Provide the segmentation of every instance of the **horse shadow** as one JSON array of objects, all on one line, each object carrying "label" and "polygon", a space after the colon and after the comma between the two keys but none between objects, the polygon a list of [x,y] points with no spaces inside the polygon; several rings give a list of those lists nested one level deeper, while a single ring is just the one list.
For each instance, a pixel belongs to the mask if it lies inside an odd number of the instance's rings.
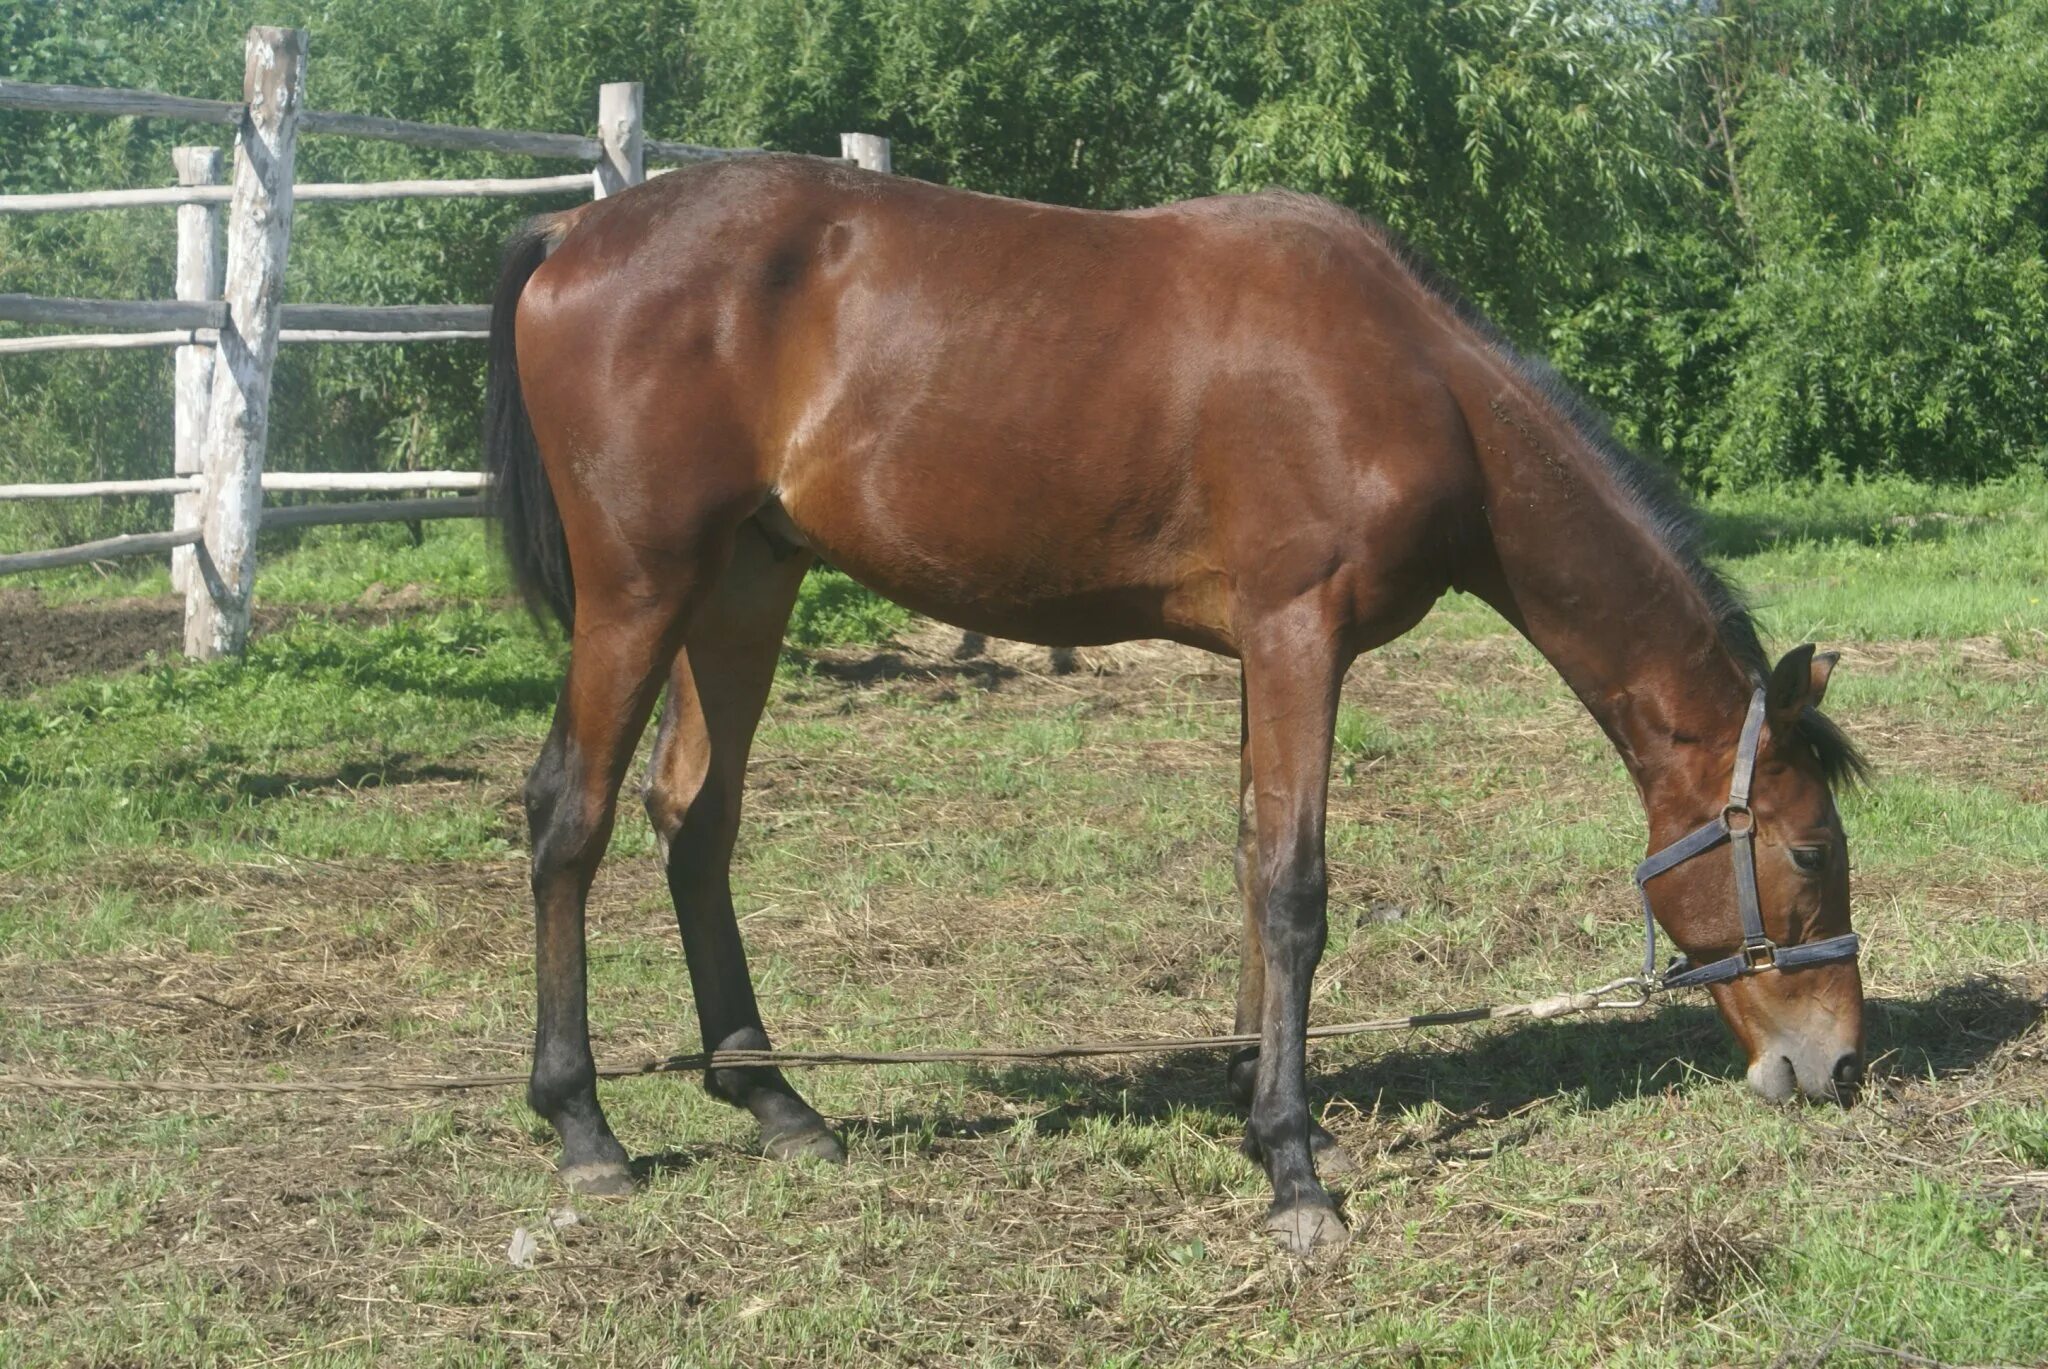
[{"label": "horse shadow", "polygon": [[[1385,1054],[1345,1055],[1341,1046],[1310,1054],[1311,1110],[1335,1099],[1367,1112],[1398,1112],[1430,1105],[1449,1115],[1431,1140],[1438,1143],[1552,1097],[1570,1095],[1594,1112],[1696,1083],[1721,1087],[1741,1079],[1746,1066],[1715,1010],[1705,1003],[1669,1003],[1641,1018],[1587,1018],[1525,1023],[1474,1037],[1414,1038]],[[2048,1001],[2000,977],[1971,976],[1918,996],[1868,1000],[1865,1039],[1875,1088],[1897,1078],[1949,1078],[1967,1074],[2042,1021]],[[1152,1123],[1192,1113],[1235,1114],[1216,1053],[1189,1053],[1155,1058],[1110,1073],[1034,1065],[975,1070],[969,1078],[978,1091],[1036,1105],[1031,1124],[1039,1135],[1063,1134],[1095,1117]],[[875,1142],[893,1138],[971,1140],[1001,1135],[1023,1124],[1018,1115],[899,1114],[885,1118],[845,1119],[847,1131]]]},{"label": "horse shadow", "polygon": [[1916,514],[1902,513],[1874,520],[1868,511],[1843,507],[1796,507],[1770,512],[1728,512],[1714,509],[1701,515],[1706,542],[1718,555],[1745,556],[1790,542],[1844,542],[1863,545],[1891,545],[1903,542],[1941,541],[1992,523],[1991,517],[1936,511]]},{"label": "horse shadow", "polygon": [[856,657],[809,652],[793,647],[785,647],[785,658],[801,671],[832,682],[860,687],[896,682],[930,685],[959,685],[991,692],[1022,674],[1019,670],[986,657],[944,661],[914,659],[892,649]]},{"label": "horse shadow", "polygon": [[233,779],[236,793],[259,801],[335,789],[350,791],[431,782],[476,782],[486,778],[485,772],[477,767],[419,763],[411,754],[401,754],[380,761],[343,763],[326,773],[240,773]]}]

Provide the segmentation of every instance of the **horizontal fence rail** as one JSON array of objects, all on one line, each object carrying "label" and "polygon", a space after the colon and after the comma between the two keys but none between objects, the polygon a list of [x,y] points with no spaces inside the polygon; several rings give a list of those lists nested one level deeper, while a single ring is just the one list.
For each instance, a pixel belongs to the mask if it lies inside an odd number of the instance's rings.
[{"label": "horizontal fence rail", "polygon": [[486,488],[489,478],[481,472],[445,471],[338,473],[266,472],[261,476],[261,488],[267,492],[348,492],[352,493],[390,491],[476,491]]},{"label": "horizontal fence rail", "polygon": [[[258,483],[264,492],[368,493],[398,491],[480,491],[488,487],[488,477],[481,472],[447,471],[318,473],[264,471]],[[69,483],[28,483],[0,485],[0,501],[117,496],[140,496],[196,492],[204,487],[203,478],[197,475]]]},{"label": "horizontal fence rail", "polygon": [[[0,355],[196,346],[209,349],[219,343],[217,329],[193,329],[93,334],[69,334],[0,338]],[[392,330],[280,329],[277,340],[283,344],[405,344],[425,342],[485,340],[489,334],[485,327],[462,329]]]},{"label": "horizontal fence rail", "polygon": [[282,307],[283,327],[288,330],[401,331],[488,331],[490,307],[482,305],[377,305],[287,304]]},{"label": "horizontal fence rail", "polygon": [[[596,161],[602,149],[598,139],[584,135],[514,130],[490,130],[369,115],[308,110],[298,113],[299,132],[339,135],[446,150],[498,153]],[[147,117],[232,126],[241,124],[249,109],[248,103],[199,99],[148,92],[0,80],[0,107],[93,115]]]},{"label": "horizontal fence rail", "polygon": [[107,333],[72,333],[53,335],[0,338],[0,355],[97,350],[140,349],[191,345],[212,346],[217,342],[217,329],[206,328]]},{"label": "horizontal fence rail", "polygon": [[750,148],[718,148],[671,140],[645,139],[643,145],[646,158],[659,161],[686,162],[765,154],[766,149]]},{"label": "horizontal fence rail", "polygon": [[197,475],[66,483],[26,483],[0,486],[0,501],[27,501],[69,498],[141,496],[198,492],[203,486],[203,479]]},{"label": "horizontal fence rail", "polygon": [[[488,499],[473,494],[406,499],[276,506],[265,506],[261,524],[266,531],[302,527],[385,522],[417,522],[443,519],[481,517],[488,513]],[[158,554],[204,543],[203,528],[187,527],[165,532],[127,534],[61,548],[21,553],[0,554],[0,575],[54,569],[145,554]]]},{"label": "horizontal fence rail", "polygon": [[488,337],[487,327],[466,329],[389,330],[385,331],[287,328],[280,331],[279,342],[286,344],[394,344],[462,340],[482,340]]},{"label": "horizontal fence rail", "polygon": [[91,115],[153,117],[208,124],[239,125],[247,111],[246,103],[191,98],[150,92],[65,85],[48,85],[0,79],[0,108],[28,109]]},{"label": "horizontal fence rail", "polygon": [[[274,350],[281,344],[402,344],[487,338],[490,309],[481,305],[280,304],[294,205],[420,199],[615,195],[684,163],[762,153],[760,148],[723,148],[645,137],[642,86],[607,82],[597,93],[598,134],[497,130],[303,108],[308,35],[302,30],[257,27],[246,34],[243,101],[206,100],[149,92],[0,80],[0,107],[85,115],[154,118],[234,128],[231,175],[218,148],[181,146],[173,151],[176,186],[0,195],[0,215],[163,207],[176,209],[176,300],[160,301],[0,295],[0,323],[72,329],[64,333],[0,338],[0,355],[170,347],[175,355],[173,476],[153,478],[0,485],[0,502],[95,497],[172,497],[172,531],[122,535],[54,550],[0,554],[0,575],[169,551],[173,586],[185,596],[185,652],[200,657],[239,652],[247,636],[258,531],[335,524],[478,517],[488,512],[487,477],[467,471],[304,473],[263,471]],[[296,141],[301,134],[357,137],[441,150],[554,158],[585,163],[577,173],[525,177],[422,178],[356,183],[295,182]],[[888,138],[843,133],[839,160],[882,173],[891,170]],[[391,493],[412,497],[268,504],[263,494],[346,495]]]},{"label": "horizontal fence rail", "polygon": [[[355,183],[307,183],[294,186],[294,203],[364,202],[399,199],[475,198],[510,198],[570,193],[589,194],[592,176],[588,172],[539,177],[510,177],[433,180],[421,179]],[[122,190],[0,195],[0,213],[37,213],[191,205],[227,205],[232,199],[232,187],[225,185],[152,187]]]},{"label": "horizontal fence rail", "polygon": [[166,532],[129,534],[53,550],[0,555],[0,574],[53,569],[96,561],[116,559],[132,555],[160,553],[202,542],[204,536],[199,528],[187,528]]},{"label": "horizontal fence rail", "polygon": [[34,325],[76,325],[170,329],[219,329],[227,324],[227,303],[219,300],[160,301],[131,301],[0,294],[0,321]]},{"label": "horizontal fence rail", "polygon": [[[224,301],[125,301],[0,294],[0,321],[39,325],[79,324],[217,330],[227,324],[227,307]],[[361,331],[449,331],[478,332],[488,330],[489,308],[483,305],[369,305],[284,304],[280,314],[285,329]],[[204,339],[179,337],[177,343]]]}]

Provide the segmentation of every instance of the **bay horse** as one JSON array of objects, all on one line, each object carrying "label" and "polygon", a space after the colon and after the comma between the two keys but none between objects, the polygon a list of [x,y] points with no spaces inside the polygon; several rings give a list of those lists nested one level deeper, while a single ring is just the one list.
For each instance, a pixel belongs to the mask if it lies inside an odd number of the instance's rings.
[{"label": "bay horse", "polygon": [[[561,1180],[583,1192],[630,1187],[629,1160],[598,1104],[587,1026],[584,909],[630,759],[664,683],[668,692],[643,796],[662,847],[706,1048],[767,1048],[728,885],[747,760],[801,578],[819,557],[899,603],[969,631],[1060,647],[1163,637],[1241,661],[1240,824],[1236,856],[1244,923],[1236,1029],[1261,1041],[1228,1061],[1228,1081],[1274,1194],[1265,1229],[1298,1254],[1348,1239],[1316,1166],[1342,1157],[1308,1112],[1303,1057],[1312,975],[1326,940],[1325,806],[1339,688],[1353,657],[1404,634],[1452,587],[1482,598],[1538,647],[1605,731],[1635,782],[1657,847],[1706,822],[1749,863],[1680,859],[1645,885],[1645,906],[1684,952],[1734,967],[1711,990],[1764,1096],[1847,1097],[1862,1074],[1862,992],[1849,929],[1848,852],[1831,792],[1861,761],[1819,708],[1835,658],[1803,645],[1771,667],[1743,606],[1695,552],[1678,500],[1539,364],[1522,357],[1375,225],[1323,200],[1278,191],[1106,213],[1008,200],[777,154],[705,163],[529,225],[510,240],[492,312],[486,450],[506,551],[528,600],[567,626],[572,650],[550,733],[527,783],[539,995],[529,1101],[561,1137]],[[709,1092],[754,1114],[768,1156],[843,1159],[840,1140],[776,1069],[708,1070]],[[1852,947],[1796,970],[1750,952]]]}]

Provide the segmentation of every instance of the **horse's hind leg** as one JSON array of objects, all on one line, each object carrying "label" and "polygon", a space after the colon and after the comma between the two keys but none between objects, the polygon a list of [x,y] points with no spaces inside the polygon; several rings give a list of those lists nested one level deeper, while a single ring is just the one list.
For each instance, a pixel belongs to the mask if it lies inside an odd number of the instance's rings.
[{"label": "horse's hind leg", "polygon": [[[729,867],[739,823],[747,759],[758,719],[767,698],[791,607],[811,557],[799,552],[778,553],[751,522],[739,531],[732,563],[693,617],[675,665],[645,792],[645,802],[663,850],[706,1049],[766,1049],[769,1044],[758,1011],[731,897]],[[773,1068],[707,1070],[706,1087],[716,1097],[749,1110],[760,1123],[764,1153],[774,1158],[844,1159],[842,1146],[821,1118]]]},{"label": "horse's hind leg", "polygon": [[656,590],[636,582],[631,591],[607,592],[602,577],[591,573],[579,587],[570,663],[549,737],[528,779],[525,795],[532,845],[532,885],[536,911],[536,983],[538,1008],[528,1103],[554,1126],[564,1145],[560,1176],[569,1187],[588,1192],[620,1192],[632,1185],[627,1154],[614,1136],[597,1100],[587,1018],[584,903],[612,829],[618,790],[679,638],[695,589],[687,575]]}]

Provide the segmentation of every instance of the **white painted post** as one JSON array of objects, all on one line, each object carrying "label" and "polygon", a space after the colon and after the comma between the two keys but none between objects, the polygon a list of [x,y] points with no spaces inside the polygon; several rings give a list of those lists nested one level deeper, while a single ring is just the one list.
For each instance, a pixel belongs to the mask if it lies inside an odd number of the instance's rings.
[{"label": "white painted post", "polygon": [[841,133],[841,157],[852,161],[864,169],[886,174],[893,172],[891,140],[885,136],[862,133]]},{"label": "white painted post", "polygon": [[599,135],[602,151],[593,173],[593,199],[601,199],[643,182],[645,178],[643,107],[644,87],[638,81],[601,84],[599,103]]},{"label": "white painted post", "polygon": [[303,102],[308,36],[304,30],[255,26],[246,37],[244,95],[249,109],[236,137],[225,273],[226,326],[220,329],[202,464],[205,536],[199,550],[211,559],[186,594],[185,654],[203,659],[241,652],[247,640],[262,500],[260,487],[292,214],[296,133]]},{"label": "white painted post", "polygon": [[[214,365],[214,347],[188,344],[174,349],[174,474],[191,475],[201,471],[206,416],[211,394]],[[175,294],[179,300],[210,300],[218,297],[221,287],[219,240],[220,209],[215,205],[187,204],[176,210],[177,234]],[[223,156],[219,148],[190,146],[174,148],[173,159],[179,185],[218,185],[221,180]],[[175,496],[171,528],[180,529],[199,525],[204,507],[198,491]],[[171,579],[175,593],[189,593],[194,554],[189,546],[172,550]]]}]

